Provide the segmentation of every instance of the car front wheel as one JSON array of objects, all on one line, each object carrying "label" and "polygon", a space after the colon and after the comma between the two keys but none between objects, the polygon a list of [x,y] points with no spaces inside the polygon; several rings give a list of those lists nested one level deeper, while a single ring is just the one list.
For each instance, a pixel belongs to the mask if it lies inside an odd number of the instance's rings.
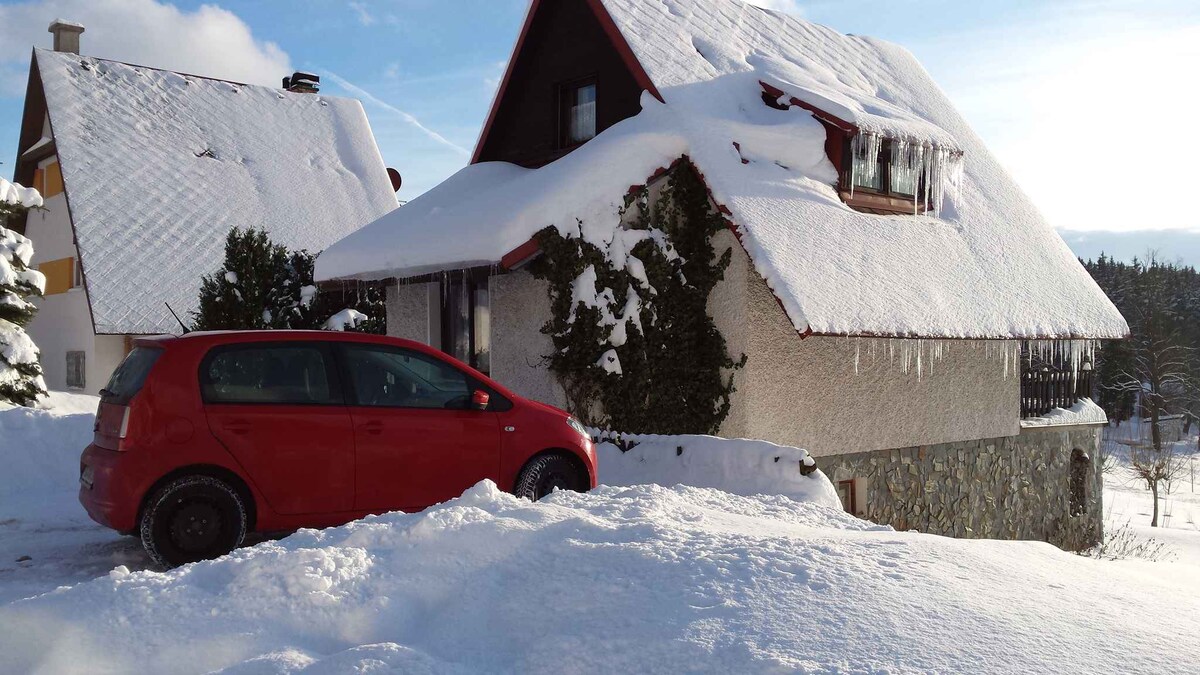
[{"label": "car front wheel", "polygon": [[242,544],[247,528],[247,510],[242,498],[233,488],[221,480],[207,476],[189,476],[172,481],[157,491],[148,502],[140,522],[140,533],[144,548],[155,563],[166,569],[193,562],[215,558],[227,554]]},{"label": "car front wheel", "polygon": [[588,482],[574,462],[563,454],[549,454],[534,459],[523,469],[514,486],[513,492],[516,496],[537,501],[550,494],[556,489],[586,491]]}]

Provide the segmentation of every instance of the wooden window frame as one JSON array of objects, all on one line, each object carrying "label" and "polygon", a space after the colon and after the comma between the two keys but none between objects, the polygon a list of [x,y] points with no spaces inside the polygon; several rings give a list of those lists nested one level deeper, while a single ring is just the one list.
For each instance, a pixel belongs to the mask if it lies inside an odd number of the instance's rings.
[{"label": "wooden window frame", "polygon": [[878,213],[910,214],[926,211],[917,198],[925,189],[924,177],[919,178],[916,190],[917,194],[909,195],[893,191],[891,187],[891,162],[893,143],[892,139],[883,138],[878,160],[881,189],[854,185],[854,163],[856,159],[853,149],[852,138],[847,138],[844,143],[843,152],[845,163],[842,171],[840,193],[844,201],[853,208],[867,212]]},{"label": "wooden window frame", "polygon": [[590,85],[595,87],[597,112],[594,137],[600,133],[599,114],[600,89],[598,75],[592,74],[587,76],[561,82],[555,85],[556,89],[557,125],[557,141],[556,145],[559,150],[570,150],[582,146],[586,141],[575,143],[570,141],[570,113],[573,102],[572,94],[579,89]]},{"label": "wooden window frame", "polygon": [[841,499],[843,486],[847,487],[848,504],[843,500],[843,507],[846,512],[852,515],[857,515],[858,496],[857,493],[857,480],[852,478],[851,479],[839,481],[836,486],[838,491],[839,497]]}]

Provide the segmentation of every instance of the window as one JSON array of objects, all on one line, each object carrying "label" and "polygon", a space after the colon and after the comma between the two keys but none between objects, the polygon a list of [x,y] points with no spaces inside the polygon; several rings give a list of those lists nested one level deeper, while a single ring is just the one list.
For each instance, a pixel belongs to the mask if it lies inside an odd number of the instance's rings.
[{"label": "window", "polygon": [[132,398],[140,391],[146,379],[162,353],[161,349],[142,347],[137,347],[132,350],[113,373],[105,387],[101,392],[102,397],[105,402],[121,405],[127,405]]},{"label": "window", "polygon": [[68,388],[75,389],[84,389],[86,385],[85,368],[86,364],[85,359],[85,352],[81,351],[70,351],[66,353],[66,384]]},{"label": "window", "polygon": [[204,361],[200,373],[203,398],[206,403],[221,404],[270,404],[315,405],[342,404],[340,397],[332,383],[325,346],[305,344],[247,344],[215,349]]},{"label": "window", "polygon": [[380,407],[465,410],[470,407],[474,384],[465,373],[438,359],[412,350],[368,344],[345,344],[342,348],[355,402],[359,406]]},{"label": "window", "polygon": [[36,169],[34,173],[33,185],[46,200],[64,191],[61,172],[61,168],[58,162],[50,162],[44,167]]},{"label": "window", "polygon": [[851,140],[849,152],[853,162],[846,183],[852,183],[855,191],[862,191],[910,201],[914,200],[923,186],[923,167],[928,150],[919,146],[871,135],[860,135]]},{"label": "window", "polygon": [[443,284],[443,347],[442,351],[486,374],[490,372],[490,303],[487,276]]},{"label": "window", "polygon": [[856,514],[857,492],[854,478],[849,480],[838,481],[837,488],[838,494],[844,509],[847,513]]},{"label": "window", "polygon": [[583,143],[595,137],[597,132],[597,89],[595,79],[592,78],[562,85],[560,91],[560,102],[562,118],[560,125],[562,130],[561,147],[572,147]]}]

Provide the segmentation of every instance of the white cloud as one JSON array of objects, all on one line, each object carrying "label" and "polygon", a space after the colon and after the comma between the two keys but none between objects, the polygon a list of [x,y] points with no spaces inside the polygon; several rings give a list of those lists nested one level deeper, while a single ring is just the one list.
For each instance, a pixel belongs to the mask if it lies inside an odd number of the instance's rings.
[{"label": "white cloud", "polygon": [[753,5],[767,9],[799,15],[803,14],[803,9],[800,0],[746,0],[747,4]]},{"label": "white cloud", "polygon": [[81,50],[83,54],[183,72],[256,84],[278,86],[283,76],[292,73],[289,56],[274,43],[256,39],[247,24],[231,12],[212,5],[204,5],[194,11],[182,11],[176,7],[153,0],[40,0],[33,2],[0,6],[0,95],[23,96],[31,47],[52,47],[52,36],[46,31],[52,19],[59,18],[84,24],[87,29],[81,37]]},{"label": "white cloud", "polygon": [[376,19],[368,10],[364,3],[356,0],[351,0],[348,4],[355,14],[361,25],[366,26],[370,26],[376,23]]}]

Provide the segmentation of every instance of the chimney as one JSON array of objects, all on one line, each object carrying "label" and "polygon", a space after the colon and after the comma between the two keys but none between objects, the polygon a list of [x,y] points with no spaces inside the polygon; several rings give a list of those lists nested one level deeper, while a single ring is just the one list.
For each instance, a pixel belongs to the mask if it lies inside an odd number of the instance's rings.
[{"label": "chimney", "polygon": [[318,93],[320,80],[319,76],[309,73],[298,71],[291,76],[283,78],[283,88],[289,92],[298,93],[309,93],[314,94]]},{"label": "chimney", "polygon": [[53,44],[53,51],[80,54],[80,34],[85,31],[84,25],[56,18],[50,25],[48,31],[54,35]]}]

